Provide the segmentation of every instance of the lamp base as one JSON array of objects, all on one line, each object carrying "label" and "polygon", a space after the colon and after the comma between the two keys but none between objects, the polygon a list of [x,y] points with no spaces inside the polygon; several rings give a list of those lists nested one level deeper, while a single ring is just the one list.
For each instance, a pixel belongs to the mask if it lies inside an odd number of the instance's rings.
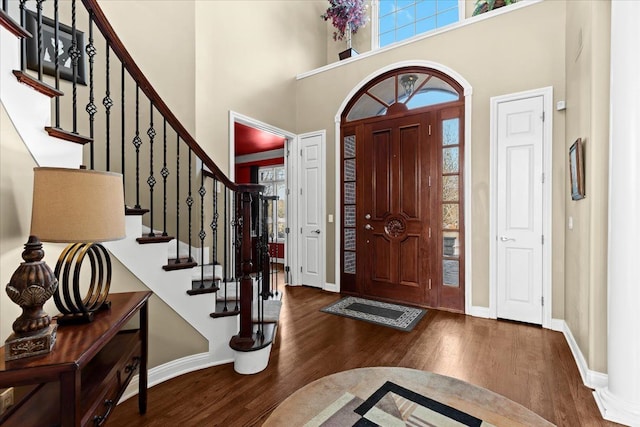
[{"label": "lamp base", "polygon": [[20,336],[13,332],[5,342],[5,360],[7,361],[44,354],[49,353],[52,349],[56,340],[57,324],[50,324],[49,326],[36,334],[27,336]]}]

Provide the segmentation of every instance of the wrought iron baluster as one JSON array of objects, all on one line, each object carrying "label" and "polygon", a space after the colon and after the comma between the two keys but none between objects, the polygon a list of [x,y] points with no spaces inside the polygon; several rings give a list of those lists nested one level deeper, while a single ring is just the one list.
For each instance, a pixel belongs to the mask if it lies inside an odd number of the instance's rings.
[{"label": "wrought iron baluster", "polygon": [[242,275],[241,266],[242,268],[242,250],[243,228],[243,224],[244,218],[242,214],[242,197],[238,192],[234,192],[235,220],[235,252],[234,250],[235,258],[235,293],[236,297],[234,310],[239,311],[240,282]]},{"label": "wrought iron baluster", "polygon": [[106,87],[105,96],[103,99],[103,106],[105,107],[106,133],[106,170],[110,172],[110,146],[111,128],[110,111],[113,105],[113,101],[110,96],[110,45],[108,41],[106,41]]},{"label": "wrought iron baluster", "polygon": [[180,263],[179,249],[180,239],[180,136],[176,132],[176,264]]},{"label": "wrought iron baluster", "polygon": [[126,133],[125,112],[125,67],[123,62],[121,65],[121,172],[123,176],[123,182],[126,182],[125,170],[125,137]]},{"label": "wrought iron baluster", "polygon": [[72,0],[71,4],[72,6],[72,19],[71,44],[68,52],[72,62],[72,68],[73,72],[72,77],[72,105],[73,133],[78,133],[77,118],[77,88],[78,66],[78,61],[80,54],[77,44],[76,11],[76,0]]},{"label": "wrought iron baluster", "polygon": [[[27,0],[20,0],[19,6],[20,12],[20,23],[23,28],[27,27],[26,26],[26,4]],[[26,70],[26,42],[27,44],[26,38],[21,38],[21,70],[24,71]],[[56,0],[56,5],[58,1]],[[56,39],[57,42],[57,36]],[[57,45],[56,48],[57,50]]]},{"label": "wrought iron baluster", "polygon": [[[59,90],[60,86],[59,52],[59,0],[54,0],[54,63],[55,85],[56,90]],[[55,106],[54,110],[55,118],[55,127],[60,129],[60,97],[55,97]]]},{"label": "wrought iron baluster", "polygon": [[201,286],[205,285],[204,284],[204,267],[205,263],[204,254],[204,241],[206,237],[204,222],[204,198],[206,194],[206,189],[204,185],[204,166],[201,162],[200,177],[200,186],[199,190],[200,200],[200,229],[199,233],[200,245],[200,256],[201,278]]},{"label": "wrought iron baluster", "polygon": [[136,198],[135,209],[141,209],[140,202],[140,148],[142,144],[142,140],[139,135],[139,84],[136,84],[135,114],[135,136],[133,140],[133,144],[136,150],[136,166],[135,170],[136,178]]},{"label": "wrought iron baluster", "polygon": [[228,234],[229,230],[228,213],[229,208],[228,201],[228,196],[229,190],[225,185],[224,190],[224,201],[223,216],[225,227],[224,225],[223,244],[223,275],[222,279],[224,287],[224,307],[223,311],[228,311],[227,302],[227,282],[229,281],[228,274]]},{"label": "wrought iron baluster", "polygon": [[89,102],[86,107],[86,111],[89,115],[89,121],[90,133],[89,135],[92,141],[90,143],[90,168],[94,170],[94,125],[95,115],[97,111],[97,108],[94,102],[94,56],[96,55],[97,51],[94,44],[93,31],[94,17],[93,12],[90,12],[89,19],[89,41],[86,47],[86,52],[89,58]]},{"label": "wrought iron baluster", "polygon": [[[161,175],[163,179],[163,229],[162,236],[167,236],[167,178],[169,175],[169,171],[167,167],[167,121],[164,117],[163,124],[163,166],[161,170]],[[177,242],[177,246],[179,246],[179,242]]]},{"label": "wrought iron baluster", "polygon": [[192,150],[193,149],[189,148],[188,167],[188,196],[186,200],[186,203],[188,207],[188,256],[190,262],[192,259],[192,208],[194,200],[192,196]]},{"label": "wrought iron baluster", "polygon": [[154,139],[156,135],[156,132],[154,128],[153,115],[153,103],[154,102],[150,101],[150,126],[147,131],[147,135],[149,138],[150,147],[149,150],[149,158],[150,156],[149,164],[150,169],[149,176],[147,180],[147,183],[149,187],[149,198],[150,220],[150,229],[147,237],[155,237],[154,228],[153,229],[154,221],[154,205],[153,203],[154,187],[156,183],[153,166]]},{"label": "wrought iron baluster", "polygon": [[38,80],[42,81],[43,75],[43,46],[42,11],[43,7],[42,4],[44,0],[36,0],[37,18],[37,45],[38,57],[37,61],[38,73]]},{"label": "wrought iron baluster", "polygon": [[213,205],[213,214],[212,221],[210,225],[212,232],[212,261],[215,266],[217,263],[217,250],[218,232],[217,234],[219,216],[218,209],[218,182],[217,178],[213,178],[213,193],[212,197]]}]

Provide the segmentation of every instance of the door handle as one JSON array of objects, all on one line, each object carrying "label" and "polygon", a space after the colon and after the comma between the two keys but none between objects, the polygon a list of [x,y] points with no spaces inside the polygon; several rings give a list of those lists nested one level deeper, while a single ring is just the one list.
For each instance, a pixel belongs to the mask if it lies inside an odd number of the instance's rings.
[{"label": "door handle", "polygon": [[367,224],[363,227],[367,230],[374,230],[374,227],[369,224]]},{"label": "door handle", "polygon": [[371,220],[371,214],[368,213],[365,215],[365,219],[369,220],[370,218]]},{"label": "door handle", "polygon": [[319,229],[315,229],[317,230],[313,230],[312,232],[318,234],[322,233],[321,232],[321,230]]},{"label": "door handle", "polygon": [[511,238],[504,236],[500,236],[500,240],[503,242],[511,241],[515,241],[516,240],[515,238]]}]

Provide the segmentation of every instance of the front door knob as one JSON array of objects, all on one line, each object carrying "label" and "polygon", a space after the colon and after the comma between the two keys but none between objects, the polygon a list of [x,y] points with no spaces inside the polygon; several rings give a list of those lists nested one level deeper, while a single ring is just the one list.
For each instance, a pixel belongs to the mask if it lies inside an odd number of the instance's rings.
[{"label": "front door knob", "polygon": [[367,230],[374,230],[374,227],[369,224],[367,224],[363,227]]}]

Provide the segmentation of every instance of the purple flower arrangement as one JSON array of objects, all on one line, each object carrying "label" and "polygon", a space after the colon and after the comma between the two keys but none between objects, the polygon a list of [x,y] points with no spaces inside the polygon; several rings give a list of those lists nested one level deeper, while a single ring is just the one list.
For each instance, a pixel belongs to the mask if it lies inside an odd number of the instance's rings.
[{"label": "purple flower arrangement", "polygon": [[359,28],[364,27],[368,19],[366,12],[368,6],[366,0],[328,0],[330,5],[326,12],[320,17],[327,21],[331,19],[333,25],[336,29],[333,34],[333,40],[343,40],[348,29],[351,34],[355,34]]}]

